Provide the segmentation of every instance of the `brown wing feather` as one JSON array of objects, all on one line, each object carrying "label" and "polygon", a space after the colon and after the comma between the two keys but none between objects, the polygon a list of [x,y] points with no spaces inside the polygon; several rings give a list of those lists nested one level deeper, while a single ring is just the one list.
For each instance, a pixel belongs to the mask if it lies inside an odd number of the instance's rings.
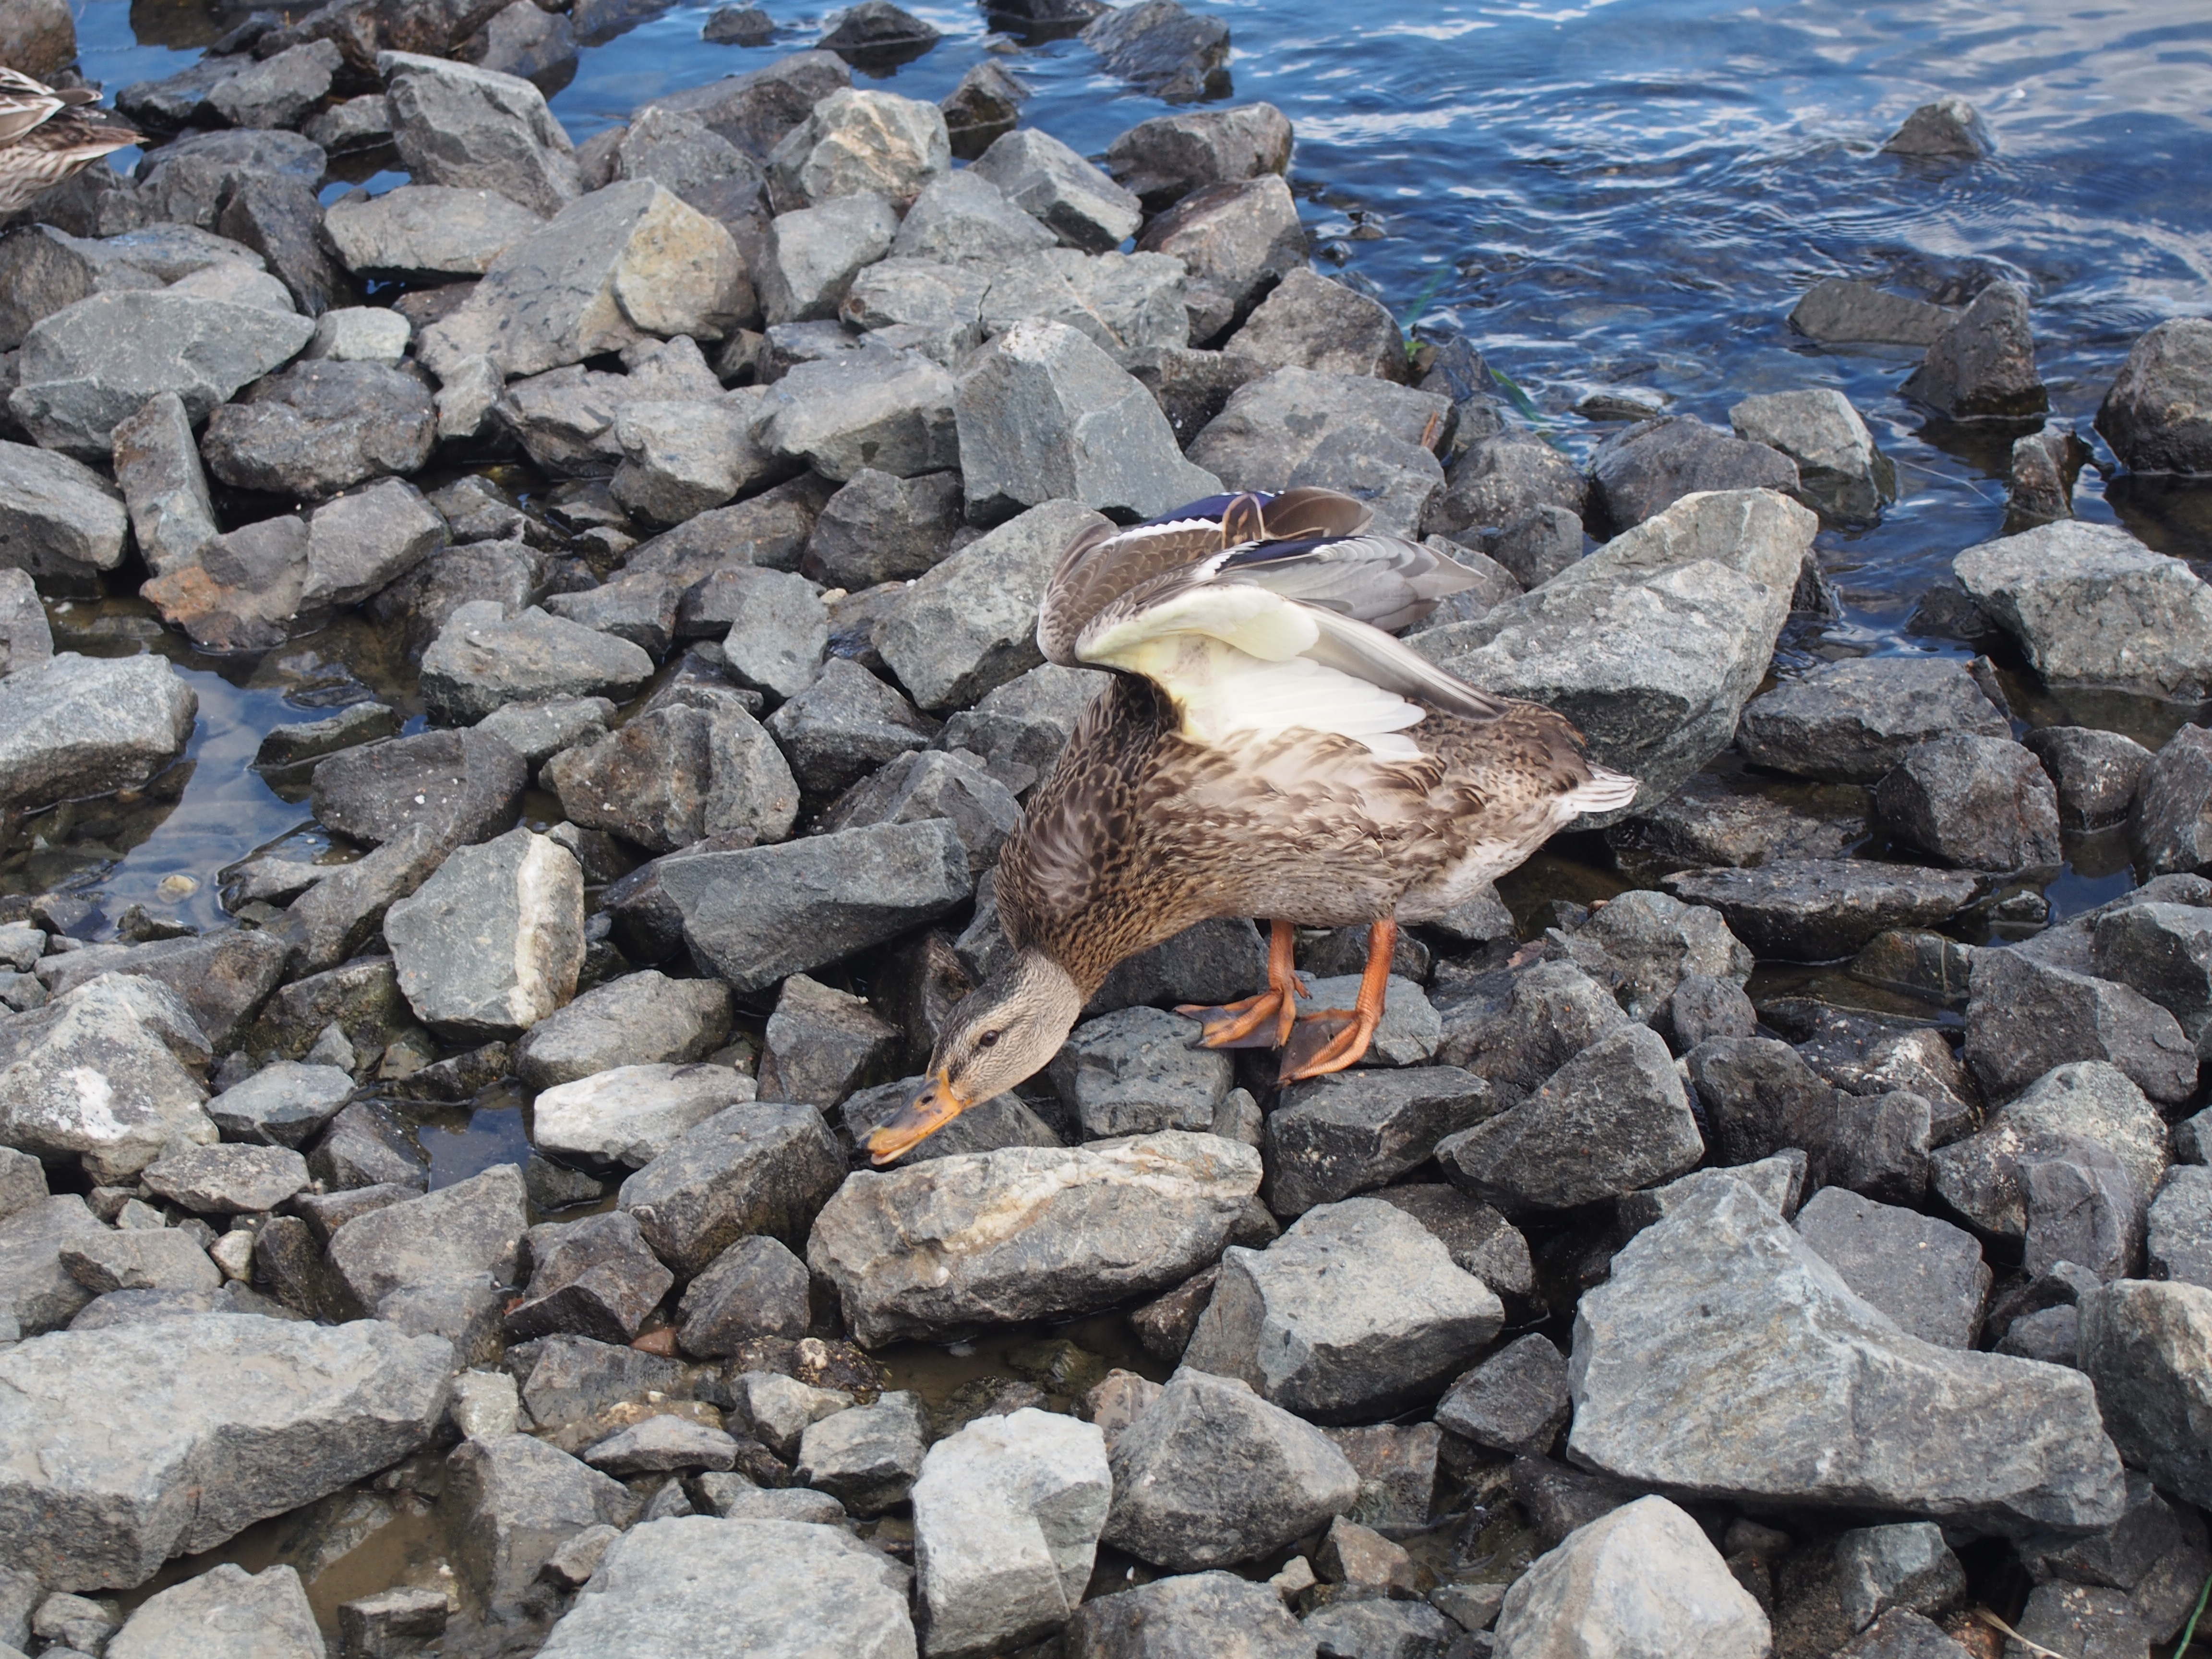
[{"label": "brown wing feather", "polygon": [[1286,491],[1270,501],[1264,510],[1265,528],[1269,540],[1293,540],[1353,536],[1364,530],[1373,518],[1371,509],[1352,497],[1323,488],[1304,485]]},{"label": "brown wing feather", "polygon": [[1069,666],[1085,666],[1075,654],[1076,641],[1085,626],[1115,600],[1137,587],[1219,552],[1224,545],[1218,521],[1182,530],[1158,532],[1140,537],[1124,528],[1102,525],[1083,532],[1071,544],[1048,585],[1040,610],[1037,639],[1047,659]]}]

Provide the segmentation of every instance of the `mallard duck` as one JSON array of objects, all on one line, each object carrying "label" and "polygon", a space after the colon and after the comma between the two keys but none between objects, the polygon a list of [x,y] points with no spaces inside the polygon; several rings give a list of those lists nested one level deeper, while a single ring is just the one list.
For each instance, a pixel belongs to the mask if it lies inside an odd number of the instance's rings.
[{"label": "mallard duck", "polygon": [[76,112],[82,106],[96,104],[98,94],[85,88],[55,88],[13,70],[0,65],[0,216],[15,213],[96,159],[145,141],[142,135],[124,125],[90,119]]},{"label": "mallard duck", "polygon": [[[934,1047],[926,1088],[868,1139],[876,1164],[890,1162],[967,1108],[1015,1086],[1049,1062],[1114,965],[1203,920],[1251,915],[1270,922],[1267,989],[1222,1007],[1191,1007],[1202,1047],[1280,1047],[1284,1083],[1344,1069],[1364,1057],[1379,1021],[1399,924],[1436,918],[1464,902],[1580,814],[1626,805],[1638,781],[1589,760],[1578,730],[1552,709],[1481,691],[1442,672],[1392,635],[1478,578],[1434,550],[1370,530],[1368,508],[1336,491],[1306,488],[1206,499],[1141,526],[1094,527],[1066,549],[1042,599],[1036,639],[1048,660],[1111,671],[1001,854],[996,904],[1013,961],[957,1006]],[[1297,1014],[1295,927],[1369,925],[1367,960],[1355,1006]]]}]

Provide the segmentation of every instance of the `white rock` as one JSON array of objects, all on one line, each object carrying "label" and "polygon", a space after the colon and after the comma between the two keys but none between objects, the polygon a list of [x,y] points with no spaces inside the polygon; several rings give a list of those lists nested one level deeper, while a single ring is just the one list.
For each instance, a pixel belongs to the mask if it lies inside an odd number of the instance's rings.
[{"label": "white rock", "polygon": [[729,1106],[756,1098],[755,1079],[727,1066],[702,1063],[676,1065],[654,1063],[617,1066],[544,1091],[537,1097],[533,1118],[535,1143],[541,1150],[641,1167],[671,1146],[688,1129]]},{"label": "white rock", "polygon": [[302,356],[307,358],[373,362],[397,365],[404,356],[412,333],[411,324],[399,313],[378,307],[335,307],[317,319],[315,331]]}]

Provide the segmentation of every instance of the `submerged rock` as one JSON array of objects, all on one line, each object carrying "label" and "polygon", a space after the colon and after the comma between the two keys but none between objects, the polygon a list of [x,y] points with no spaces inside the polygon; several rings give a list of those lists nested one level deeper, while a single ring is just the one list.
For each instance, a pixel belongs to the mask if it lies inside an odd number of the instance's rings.
[{"label": "submerged rock", "polygon": [[2048,396],[2035,364],[2027,296],[2017,285],[1999,280],[1984,288],[1970,306],[1929,344],[1924,363],[1901,386],[1901,392],[1954,419],[2007,418],[2038,415],[2048,408]]}]

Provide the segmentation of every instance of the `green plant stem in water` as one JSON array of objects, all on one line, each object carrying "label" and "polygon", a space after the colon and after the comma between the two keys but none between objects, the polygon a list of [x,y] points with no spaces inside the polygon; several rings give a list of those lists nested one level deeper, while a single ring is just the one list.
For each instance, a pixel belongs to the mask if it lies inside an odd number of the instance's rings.
[{"label": "green plant stem in water", "polygon": [[2190,1648],[2200,1620],[2205,1611],[2209,1599],[2212,1599],[2212,1576],[2209,1576],[2201,1590],[2194,1608],[2173,1652],[2172,1659],[2181,1659]]}]

